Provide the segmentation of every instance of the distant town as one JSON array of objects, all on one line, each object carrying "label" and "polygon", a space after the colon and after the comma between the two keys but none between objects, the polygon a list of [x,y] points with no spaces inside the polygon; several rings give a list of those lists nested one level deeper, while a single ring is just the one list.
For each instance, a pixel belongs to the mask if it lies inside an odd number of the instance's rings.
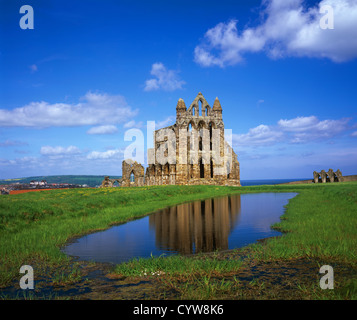
[{"label": "distant town", "polygon": [[18,191],[33,190],[44,189],[75,188],[86,188],[90,187],[86,184],[81,184],[59,183],[49,183],[48,184],[46,180],[36,181],[33,180],[28,183],[17,182],[5,185],[0,186],[2,195],[6,194],[15,193]]},{"label": "distant town", "polygon": [[[54,175],[52,176],[34,176],[19,178],[4,179],[0,179],[0,190],[1,194],[10,194],[22,193],[28,191],[36,191],[63,188],[97,188],[101,186],[102,182],[106,175]],[[113,178],[119,179],[122,176],[113,176]]]}]

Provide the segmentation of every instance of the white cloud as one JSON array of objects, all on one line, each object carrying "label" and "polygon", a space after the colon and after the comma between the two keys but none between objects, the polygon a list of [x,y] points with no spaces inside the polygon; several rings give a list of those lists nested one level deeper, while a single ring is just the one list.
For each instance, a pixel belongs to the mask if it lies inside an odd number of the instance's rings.
[{"label": "white cloud", "polygon": [[42,166],[40,165],[44,166],[44,162],[41,163],[36,157],[28,157],[27,155],[27,157],[12,159],[0,159],[0,166],[13,166],[16,168],[17,166],[17,168],[25,166],[27,167]]},{"label": "white cloud", "polygon": [[277,131],[270,127],[262,124],[254,128],[250,129],[249,128],[249,132],[245,134],[233,134],[232,139],[233,145],[238,146],[262,146],[274,144],[282,139],[283,135],[282,131]]},{"label": "white cloud", "polygon": [[7,139],[9,140],[3,141],[5,142],[0,142],[0,147],[4,147],[19,146],[24,146],[29,144],[25,142],[14,140]]},{"label": "white cloud", "polygon": [[119,95],[112,95],[89,92],[80,100],[82,101],[76,104],[56,103],[52,104],[43,101],[39,102],[32,102],[25,106],[13,109],[13,110],[0,109],[0,126],[9,127],[19,126],[26,127],[39,127],[41,128],[55,126],[67,126],[100,125],[123,123],[137,114],[137,110],[132,110],[123,97]]},{"label": "white cloud", "polygon": [[109,159],[116,158],[119,156],[123,155],[123,150],[119,149],[112,149],[103,152],[95,151],[93,151],[87,155],[87,159],[93,160],[98,159]]},{"label": "white cloud", "polygon": [[117,132],[118,130],[116,126],[112,125],[104,125],[102,126],[98,126],[90,128],[87,132],[87,134],[112,134]]},{"label": "white cloud", "polygon": [[[242,61],[241,52],[249,51],[251,52],[260,51],[264,46],[265,42],[264,38],[255,34],[251,28],[244,31],[240,37],[236,28],[237,20],[232,20],[227,23],[220,23],[213,28],[208,30],[205,35],[206,42],[196,47],[194,52],[195,54],[195,61],[203,66],[208,66],[217,65],[221,67],[228,65],[233,65]],[[220,55],[216,56],[209,52],[213,49],[218,50]]]},{"label": "white cloud", "polygon": [[138,122],[134,121],[136,120],[132,120],[130,121],[126,123],[125,123],[123,127],[126,128],[141,128],[143,127],[143,123],[142,121]]},{"label": "white cloud", "polygon": [[289,131],[305,131],[314,128],[319,122],[319,121],[316,116],[311,116],[309,117],[299,117],[292,119],[288,120],[286,119],[282,119],[278,121],[278,125],[284,130]]},{"label": "white cloud", "polygon": [[[176,116],[168,116],[163,120],[159,121],[155,121],[155,130],[174,124],[176,120]],[[146,126],[142,121],[137,122],[134,120],[132,120],[124,124],[123,128],[135,128],[140,129]]]},{"label": "white cloud", "polygon": [[75,146],[64,147],[60,146],[53,147],[51,146],[42,146],[40,152],[41,154],[47,156],[67,155],[71,155],[80,154],[81,152],[79,148]]},{"label": "white cloud", "polygon": [[[357,0],[323,0],[316,6],[308,8],[304,7],[304,0],[263,0],[262,4],[264,8],[261,16],[265,18],[260,25],[250,28],[246,27],[240,33],[237,29],[237,20],[232,20],[226,23],[220,23],[208,30],[204,36],[204,41],[195,48],[194,53],[196,63],[206,67],[216,65],[222,67],[236,64],[242,61],[245,53],[259,52],[264,51],[270,57],[276,59],[288,56],[304,57],[327,58],[335,62],[344,62],[357,57],[357,38],[355,34],[357,27]],[[334,29],[322,29],[319,22],[326,14],[320,12],[320,8],[325,5],[330,5],[333,9]]]},{"label": "white cloud", "polygon": [[175,123],[176,119],[176,117],[174,116],[168,116],[168,117],[161,121],[155,122],[155,128],[158,129],[166,127],[170,125],[173,125]]},{"label": "white cloud", "polygon": [[313,141],[325,140],[336,136],[348,130],[348,123],[350,119],[346,118],[335,120],[320,120],[315,116],[311,116],[307,117],[299,117],[291,119],[280,119],[275,127],[262,124],[249,130],[247,134],[232,134],[233,146],[242,146],[246,147],[253,146],[269,146],[280,142],[291,143],[307,143]]},{"label": "white cloud", "polygon": [[182,87],[185,83],[184,81],[180,80],[178,76],[176,71],[172,70],[168,70],[161,62],[152,64],[151,74],[156,78],[146,80],[144,90],[147,91],[152,91],[161,89],[167,91],[173,91],[178,89],[182,89]]},{"label": "white cloud", "polygon": [[356,137],[357,137],[357,131],[354,131],[351,135],[351,136]]},{"label": "white cloud", "polygon": [[293,119],[287,120],[282,119],[278,121],[278,126],[284,131],[293,133],[291,140],[292,143],[298,143],[325,138],[329,138],[334,136],[348,129],[347,125],[350,119],[345,118],[336,120],[324,120],[320,121],[317,117],[313,116],[308,117],[298,117]]},{"label": "white cloud", "polygon": [[160,87],[158,83],[158,80],[156,79],[148,79],[150,80],[146,80],[145,85],[145,86],[144,90],[147,91],[152,91],[160,89]]}]

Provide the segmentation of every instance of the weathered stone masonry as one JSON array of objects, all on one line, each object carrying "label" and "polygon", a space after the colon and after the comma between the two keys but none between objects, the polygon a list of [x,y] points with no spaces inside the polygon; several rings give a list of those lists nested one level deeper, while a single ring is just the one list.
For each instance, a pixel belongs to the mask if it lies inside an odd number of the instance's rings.
[{"label": "weathered stone masonry", "polygon": [[330,168],[327,173],[325,170],[321,170],[321,172],[318,172],[314,171],[313,174],[314,179],[314,183],[318,183],[320,182],[324,183],[329,182],[340,182],[344,181],[341,171],[338,168],[336,172],[335,172]]},{"label": "weathered stone masonry", "polygon": [[[154,131],[154,149],[148,149],[148,166],[145,173],[142,165],[130,160],[124,160],[122,164],[122,172],[121,187],[150,185],[196,185],[203,184],[240,186],[240,167],[237,156],[230,145],[225,141],[224,132],[224,123],[222,117],[222,107],[217,97],[214,102],[212,108],[208,103],[200,92],[187,109],[184,100],[179,98],[176,108],[176,124]],[[130,174],[134,174],[134,181],[130,181]]]}]

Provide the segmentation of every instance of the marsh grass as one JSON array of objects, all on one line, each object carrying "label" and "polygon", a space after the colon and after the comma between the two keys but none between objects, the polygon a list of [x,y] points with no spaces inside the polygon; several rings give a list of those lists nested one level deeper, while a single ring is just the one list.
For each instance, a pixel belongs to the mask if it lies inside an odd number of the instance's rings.
[{"label": "marsh grass", "polygon": [[240,260],[220,260],[215,257],[210,258],[200,259],[200,255],[194,258],[177,255],[177,256],[144,258],[134,259],[128,262],[116,266],[114,272],[120,275],[128,277],[133,276],[133,277],[160,276],[165,275],[166,277],[171,276],[177,277],[181,279],[191,277],[215,276],[232,272],[237,272],[241,264]]},{"label": "marsh grass", "polygon": [[212,278],[205,276],[200,278],[196,278],[189,281],[180,283],[177,281],[172,281],[171,285],[174,290],[178,291],[180,295],[186,299],[193,300],[207,300],[218,299],[224,296],[228,295],[232,296],[232,292],[236,295],[238,295],[240,291],[239,283],[235,282],[235,281],[223,278]]},{"label": "marsh grass", "polygon": [[[273,227],[283,232],[284,236],[270,239],[264,245],[256,244],[249,246],[250,257],[259,261],[279,259],[290,259],[298,257],[319,258],[326,262],[338,260],[356,266],[357,222],[357,183],[350,183],[262,186],[238,187],[194,186],[157,186],[133,188],[83,189],[57,190],[6,196],[0,196],[0,287],[8,284],[19,277],[19,269],[22,264],[36,265],[36,271],[45,273],[70,263],[70,259],[59,250],[64,244],[74,238],[138,218],[163,208],[186,202],[238,193],[281,192],[296,192],[300,194],[290,200],[280,222]],[[175,256],[144,259],[134,259],[115,268],[115,273],[129,277],[138,277],[147,276],[156,277],[187,297],[198,298],[210,298],[226,294],[230,285],[236,296],[244,295],[239,283],[232,278],[241,265],[240,261],[220,260],[214,256],[210,258],[194,258]],[[71,283],[80,280],[80,274],[78,270],[68,274],[59,272],[53,276],[54,283]],[[349,286],[345,283],[342,287],[349,295],[354,294],[356,285],[354,281]],[[251,283],[252,287],[264,288],[264,283]]]},{"label": "marsh grass", "polygon": [[78,263],[74,263],[75,264],[72,264],[69,273],[67,268],[62,268],[56,269],[54,273],[51,278],[52,284],[54,286],[61,286],[68,285],[79,282],[79,281],[83,280],[82,272],[81,271],[78,265]]},{"label": "marsh grass", "polygon": [[343,184],[327,185],[323,188],[317,188],[311,189],[312,193],[306,190],[290,200],[286,207],[286,211],[279,223],[273,225],[272,227],[284,233],[284,237],[276,237],[268,240],[266,246],[252,245],[257,257],[267,260],[278,259],[285,259],[301,257],[321,258],[327,262],[337,259],[344,262],[355,264],[357,263],[357,183],[352,183],[348,184]]},{"label": "marsh grass", "polygon": [[199,255],[195,257],[175,256],[141,259],[135,259],[123,264],[117,265],[114,270],[117,275],[131,278],[150,279],[154,279],[164,284],[168,291],[174,291],[180,297],[187,299],[195,299],[203,300],[212,299],[233,293],[231,291],[237,291],[240,284],[234,275],[237,273],[242,264],[241,260],[221,260],[214,256],[203,258],[205,257]]},{"label": "marsh grass", "polygon": [[8,284],[14,277],[18,277],[18,271],[21,265],[36,262],[40,265],[45,264],[54,267],[60,265],[68,259],[59,249],[69,240],[92,232],[106,229],[112,225],[126,222],[143,216],[163,208],[184,202],[224,195],[238,192],[240,188],[197,186],[154,186],[150,187],[128,188],[86,189],[53,190],[44,192],[28,193],[0,197],[0,287]]}]

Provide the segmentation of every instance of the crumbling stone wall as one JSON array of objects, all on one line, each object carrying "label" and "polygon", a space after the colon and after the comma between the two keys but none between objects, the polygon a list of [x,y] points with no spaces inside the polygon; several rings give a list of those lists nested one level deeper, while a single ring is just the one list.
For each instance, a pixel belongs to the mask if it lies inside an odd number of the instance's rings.
[{"label": "crumbling stone wall", "polygon": [[[122,162],[122,181],[121,185],[122,187],[143,186],[144,184],[144,167],[140,164],[130,159],[127,159]],[[131,181],[131,175],[133,175],[135,181]]]},{"label": "crumbling stone wall", "polygon": [[[148,166],[145,171],[142,165],[129,159],[122,161],[122,173],[121,186],[125,187],[149,185],[198,185],[203,184],[240,186],[240,165],[236,154],[233,149],[225,139],[225,131],[220,101],[216,97],[212,108],[200,92],[187,109],[184,100],[179,98],[176,108],[176,124],[154,131],[154,148],[148,150]],[[109,177],[104,180],[102,185],[110,185]],[[130,181],[130,175],[134,175],[134,181]]]},{"label": "crumbling stone wall", "polygon": [[113,186],[113,184],[109,177],[110,176],[105,176],[104,180],[102,182],[101,186],[102,188],[111,187]]},{"label": "crumbling stone wall", "polygon": [[333,183],[334,182],[341,182],[343,181],[343,177],[341,172],[339,169],[335,172],[331,168],[326,172],[325,170],[321,170],[321,172],[318,172],[314,171],[313,174],[314,183],[318,183],[320,182],[324,183],[329,182]]},{"label": "crumbling stone wall", "polygon": [[222,117],[222,108],[219,100],[216,98],[212,108],[208,103],[200,92],[187,109],[184,100],[179,98],[176,108],[176,124],[155,131],[154,138],[154,149],[148,150],[149,165],[146,171],[145,182],[148,185],[166,185],[170,184],[187,185],[203,184],[240,186],[240,167],[237,156],[230,145],[225,141],[224,132],[224,123]]},{"label": "crumbling stone wall", "polygon": [[104,180],[103,180],[101,185],[100,187],[102,188],[113,187],[116,182],[117,182],[119,186],[122,182],[122,179],[110,179],[110,177],[109,176],[105,176]]}]

